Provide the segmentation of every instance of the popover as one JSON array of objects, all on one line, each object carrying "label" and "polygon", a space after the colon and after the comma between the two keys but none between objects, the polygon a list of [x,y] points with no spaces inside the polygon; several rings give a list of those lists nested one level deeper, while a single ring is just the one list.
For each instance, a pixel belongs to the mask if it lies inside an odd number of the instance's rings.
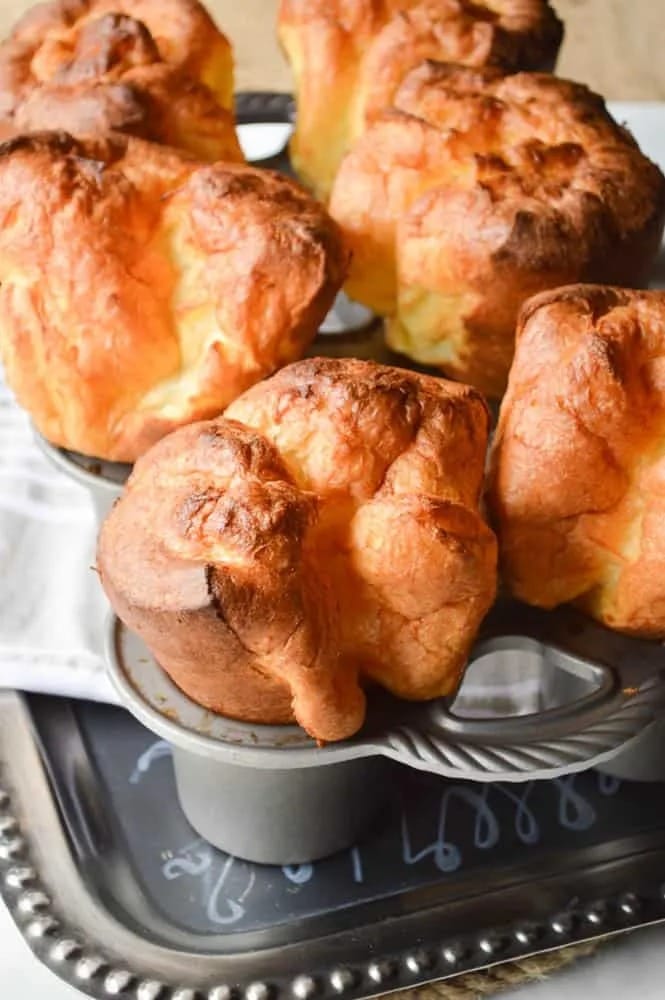
[{"label": "popover", "polygon": [[393,104],[397,89],[408,72],[426,59],[476,66],[493,65],[508,70],[552,70],[563,35],[563,27],[547,0],[353,0],[281,0],[278,18],[279,37],[293,72],[297,102],[296,130],[291,142],[291,158],[299,175],[323,200],[328,196],[340,160],[375,116]]},{"label": "popover", "polygon": [[215,712],[252,722],[287,723],[295,720],[318,741],[338,740],[356,733],[365,719],[365,687],[373,682],[406,699],[429,699],[455,690],[479,623],[493,600],[496,581],[496,542],[479,511],[488,427],[487,407],[474,389],[366,361],[316,358],[297,362],[248,390],[217,419],[179,428],[138,460],[124,492],[102,527],[97,562],[105,591],[120,618],[143,639],[172,679],[190,698]]},{"label": "popover", "polygon": [[346,156],[336,177],[329,208],[341,226],[353,254],[347,289],[351,296],[387,317],[386,334],[391,348],[476,386],[492,397],[502,394],[512,358],[516,317],[522,301],[541,290],[577,281],[602,282],[629,286],[643,283],[660,245],[665,215],[665,179],[660,170],[643,155],[631,135],[611,118],[602,99],[583,86],[543,74],[523,73],[505,76],[493,69],[473,69],[428,62],[411,73],[398,90],[393,109],[379,116]]},{"label": "popover", "polygon": [[645,637],[665,639],[665,292],[575,285],[540,294],[526,303],[520,317],[515,358],[501,412],[493,453],[489,502],[500,541],[502,574],[511,590],[524,601],[546,608],[573,601],[607,626]]},{"label": "popover", "polygon": [[56,445],[111,461],[132,462],[158,438],[183,423],[216,415],[249,385],[305,353],[343,280],[348,259],[337,228],[320,205],[292,181],[274,172],[228,163],[205,164],[171,148],[125,136],[85,143],[59,132],[14,138],[0,146],[0,351],[9,383],[42,435]]},{"label": "popover", "polygon": [[194,0],[56,0],[31,9],[0,46],[0,138],[31,131],[62,129],[78,137],[98,137],[114,130],[183,148],[206,160],[243,160],[236,136],[232,112],[233,73],[231,48],[201,5]]}]

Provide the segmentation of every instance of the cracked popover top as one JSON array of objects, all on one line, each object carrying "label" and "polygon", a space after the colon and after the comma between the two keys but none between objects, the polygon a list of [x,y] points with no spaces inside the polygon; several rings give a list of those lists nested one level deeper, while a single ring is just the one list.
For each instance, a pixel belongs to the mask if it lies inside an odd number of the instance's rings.
[{"label": "cracked popover top", "polygon": [[209,165],[168,147],[124,136],[81,142],[61,132],[18,137],[0,146],[0,350],[9,383],[40,432],[54,444],[103,459],[131,462],[173,427],[217,414],[252,383],[305,353],[344,278],[348,258],[337,227],[320,205],[294,182],[274,172],[221,162]]},{"label": "cracked popover top", "polygon": [[107,595],[120,618],[142,637],[176,684],[195,701],[226,716],[267,724],[296,721],[320,742],[348,737],[361,727],[365,714],[365,689],[375,683],[406,699],[430,699],[455,690],[479,624],[495,596],[496,542],[479,511],[488,427],[487,408],[476,390],[439,379],[353,359],[312,359],[294,363],[241,395],[220,418],[184,427],[167,436],[138,461],[124,493],[102,527],[97,561]]}]

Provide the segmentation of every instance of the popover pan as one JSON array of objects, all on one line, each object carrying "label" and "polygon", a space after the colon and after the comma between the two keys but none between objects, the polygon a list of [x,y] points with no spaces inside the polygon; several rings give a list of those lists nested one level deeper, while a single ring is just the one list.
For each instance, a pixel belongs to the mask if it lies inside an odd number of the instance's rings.
[{"label": "popover pan", "polygon": [[292,864],[315,860],[357,842],[377,818],[389,795],[394,762],[456,780],[517,782],[556,777],[595,766],[628,779],[665,779],[662,723],[655,724],[665,709],[665,657],[661,645],[615,634],[569,609],[546,613],[512,602],[500,602],[490,614],[474,649],[461,687],[454,697],[423,703],[406,703],[376,690],[369,691],[367,721],[355,738],[319,747],[298,727],[247,724],[213,714],[190,700],[170,680],[141,641],[112,616],[107,626],[106,647],[109,670],[124,706],[143,724],[172,745],[178,796],[188,820],[201,836],[230,854],[259,863]]}]

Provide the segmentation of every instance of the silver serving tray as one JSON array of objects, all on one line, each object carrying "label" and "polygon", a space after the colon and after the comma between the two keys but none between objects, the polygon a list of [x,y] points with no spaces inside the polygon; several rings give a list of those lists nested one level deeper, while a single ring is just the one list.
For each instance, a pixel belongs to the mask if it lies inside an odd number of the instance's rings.
[{"label": "silver serving tray", "polygon": [[[647,787],[587,776],[530,785],[510,800],[509,786],[487,785],[472,799],[468,786],[444,783],[417,788],[415,815],[428,811],[428,796],[438,788],[442,809],[423,845],[422,832],[414,831],[414,841],[402,839],[393,893],[235,933],[218,926],[197,932],[152,894],[144,872],[136,871],[128,834],[134,815],[121,815],[108,806],[114,782],[123,776],[121,754],[99,762],[74,718],[88,706],[0,693],[0,893],[35,954],[57,974],[92,997],[122,996],[134,1000],[312,1000],[331,997],[357,998],[423,983],[665,919],[665,805]],[[473,841],[489,843],[492,814],[518,846],[448,876],[452,853],[472,853]],[[283,870],[252,866],[243,869],[244,888],[224,903],[223,920],[234,918],[256,878],[268,884],[287,873],[291,890],[311,876],[303,867]],[[179,818],[171,780],[151,793],[149,785],[137,784],[134,801],[144,803],[154,831]],[[402,861],[412,866],[439,864],[438,876],[417,886],[400,885]],[[95,706],[92,726],[99,733],[107,716],[141,729],[117,709]],[[371,840],[348,857],[348,873],[363,864],[370,871],[374,848]],[[172,898],[186,907],[204,881],[187,877]],[[527,817],[552,824],[547,847],[537,848]],[[138,770],[157,776],[156,751],[149,737]],[[596,809],[600,824],[594,837],[581,833],[585,809]],[[192,855],[159,851],[165,865],[192,865]],[[215,853],[215,864],[223,877],[234,859]],[[543,820],[543,803],[553,795],[554,812]],[[493,799],[509,804],[502,820]],[[601,818],[604,802],[610,803],[612,820]],[[442,815],[445,804],[451,806],[444,831]]]}]

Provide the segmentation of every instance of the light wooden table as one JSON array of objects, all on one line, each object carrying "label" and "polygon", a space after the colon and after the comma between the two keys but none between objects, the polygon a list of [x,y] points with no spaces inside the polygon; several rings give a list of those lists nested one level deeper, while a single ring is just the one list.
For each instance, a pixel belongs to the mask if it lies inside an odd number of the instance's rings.
[{"label": "light wooden table", "polygon": [[[554,5],[566,24],[566,36],[558,68],[559,74],[586,83],[609,98],[624,100],[665,100],[665,0],[553,0]],[[290,89],[290,76],[278,49],[274,35],[276,0],[209,0],[208,5],[221,27],[235,43],[237,58],[237,89]],[[31,0],[0,0],[0,34],[4,35],[17,17],[31,6]]]}]

